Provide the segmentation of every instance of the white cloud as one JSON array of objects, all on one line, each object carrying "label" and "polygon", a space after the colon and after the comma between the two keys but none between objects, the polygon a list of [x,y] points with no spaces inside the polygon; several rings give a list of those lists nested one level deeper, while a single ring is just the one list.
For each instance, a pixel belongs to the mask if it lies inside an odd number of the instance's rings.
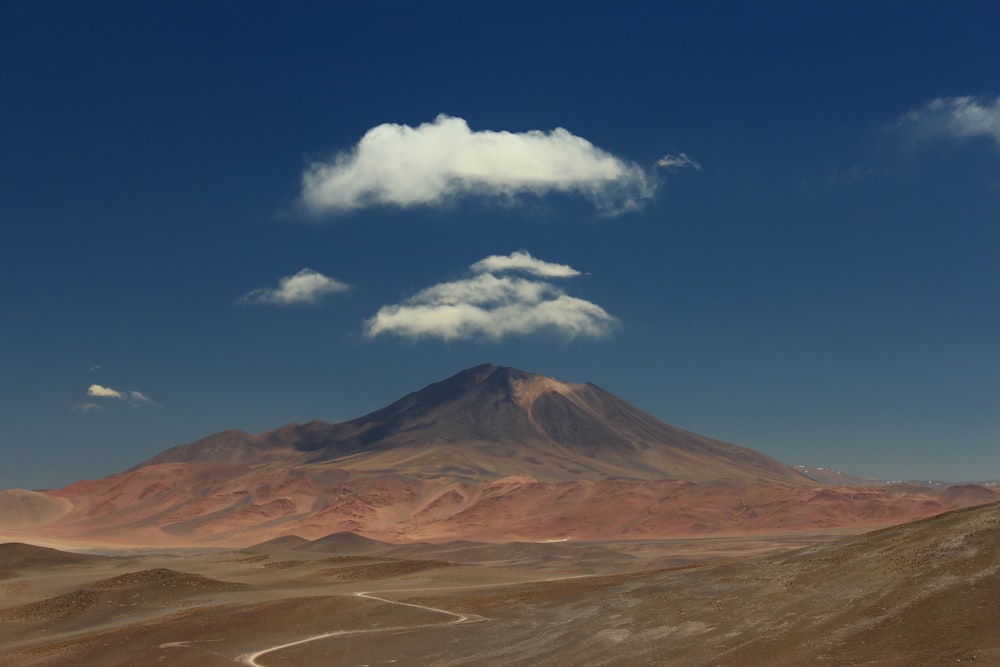
[{"label": "white cloud", "polygon": [[410,206],[439,204],[454,196],[472,194],[509,198],[525,194],[541,195],[552,192],[577,193],[588,198],[607,215],[638,208],[655,190],[654,178],[638,165],[614,156],[560,127],[547,132],[472,131],[464,119],[441,114],[432,122],[414,126],[386,123],[368,130],[353,150],[337,154],[331,161],[314,163],[303,173],[301,202],[315,214],[345,212],[373,205]]},{"label": "white cloud", "polygon": [[104,409],[103,406],[96,403],[83,403],[72,406],[73,411],[80,413],[87,414],[91,412],[100,411]]},{"label": "white cloud", "polygon": [[258,288],[251,291],[239,299],[239,303],[250,304],[287,305],[314,303],[323,297],[331,294],[346,291],[350,289],[349,285],[305,268],[294,275],[280,278],[278,288]]},{"label": "white cloud", "polygon": [[107,397],[121,399],[123,398],[123,394],[119,391],[96,384],[91,384],[87,391],[87,395],[93,397]]},{"label": "white cloud", "polygon": [[686,153],[682,152],[677,155],[667,154],[658,160],[656,164],[659,167],[675,169],[689,167],[693,168],[697,171],[701,171],[702,167],[700,163],[691,159]]},{"label": "white cloud", "polygon": [[562,278],[579,276],[580,272],[567,265],[556,264],[534,258],[526,250],[518,250],[506,256],[492,255],[473,264],[470,268],[476,273],[497,272],[508,270],[518,270],[542,277]]},{"label": "white cloud", "polygon": [[[87,391],[87,396],[101,398],[111,398],[119,400],[132,407],[148,406],[153,407],[162,407],[149,397],[139,391],[134,390],[126,391],[120,391],[107,387],[96,384],[91,384]],[[96,409],[103,409],[97,403],[89,403],[87,404],[81,404],[74,409],[84,412],[89,412]]]},{"label": "white cloud", "polygon": [[580,273],[571,267],[537,260],[526,252],[521,251],[508,256],[491,256],[470,266],[476,275],[463,279],[437,284],[423,290],[401,303],[383,307],[365,323],[366,335],[372,337],[385,333],[412,338],[432,337],[447,340],[481,337],[496,340],[512,335],[524,335],[542,331],[552,331],[571,339],[578,337],[600,338],[608,336],[618,321],[598,305],[582,299],[570,296],[554,284],[540,280],[496,274],[511,270],[522,271],[545,277],[573,277]]},{"label": "white cloud", "polygon": [[899,122],[900,127],[913,132],[919,137],[943,136],[960,138],[983,137],[991,139],[1000,147],[1000,96],[994,99],[964,96],[960,97],[937,98],[920,108],[909,112],[903,116]]}]

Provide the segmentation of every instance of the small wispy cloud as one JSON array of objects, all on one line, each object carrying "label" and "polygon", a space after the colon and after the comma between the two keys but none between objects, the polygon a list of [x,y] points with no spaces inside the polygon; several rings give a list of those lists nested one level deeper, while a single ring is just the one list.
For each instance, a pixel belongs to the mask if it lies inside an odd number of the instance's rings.
[{"label": "small wispy cloud", "polygon": [[701,171],[702,167],[700,163],[692,159],[686,153],[682,152],[676,155],[666,154],[656,162],[657,167],[672,169],[677,169],[690,167],[697,171]]},{"label": "small wispy cloud", "polygon": [[995,98],[966,96],[936,98],[922,107],[908,112],[902,116],[898,122],[899,127],[914,134],[918,138],[944,137],[961,138],[984,137],[991,140],[1000,148],[1000,97]]},{"label": "small wispy cloud", "polygon": [[242,304],[259,304],[283,306],[301,304],[311,304],[330,294],[348,291],[351,286],[307,268],[304,268],[294,275],[280,278],[277,288],[257,288],[247,293],[237,301]]},{"label": "small wispy cloud", "polygon": [[125,401],[134,407],[145,405],[155,407],[159,407],[159,405],[149,397],[138,391],[133,390],[126,393]]},{"label": "small wispy cloud", "polygon": [[506,256],[496,255],[489,256],[471,265],[470,269],[476,273],[492,273],[510,270],[518,270],[541,277],[562,278],[579,276],[580,272],[570,266],[548,262],[533,257],[525,250],[518,250]]},{"label": "small wispy cloud", "polygon": [[441,114],[431,122],[415,126],[387,123],[369,129],[353,149],[337,154],[331,161],[312,163],[302,176],[301,203],[314,214],[342,213],[374,205],[405,207],[440,204],[459,195],[477,195],[511,200],[523,194],[576,193],[588,198],[602,213],[612,215],[638,208],[655,193],[655,179],[639,165],[615,156],[562,128],[521,132],[472,130],[464,119]]},{"label": "small wispy cloud", "polygon": [[104,407],[96,403],[91,402],[89,403],[84,403],[78,404],[73,406],[73,411],[78,413],[87,414],[93,412],[102,411]]},{"label": "small wispy cloud", "polygon": [[[88,388],[87,393],[87,397],[116,399],[132,407],[140,407],[144,406],[153,407],[162,407],[148,396],[137,390],[122,391],[92,383]],[[86,403],[78,406],[82,412],[89,412],[97,409],[101,409],[101,405],[94,403]]]},{"label": "small wispy cloud", "polygon": [[518,272],[546,278],[566,278],[578,276],[580,272],[570,266],[551,263],[533,257],[524,250],[506,256],[490,256],[471,265],[472,277],[437,284],[422,290],[402,303],[383,307],[364,324],[367,337],[390,334],[411,338],[438,338],[446,341],[482,337],[495,341],[513,335],[526,335],[541,331],[550,331],[571,339],[579,337],[602,338],[609,335],[619,321],[596,304],[567,294],[563,289],[547,281],[503,274],[507,272]]}]

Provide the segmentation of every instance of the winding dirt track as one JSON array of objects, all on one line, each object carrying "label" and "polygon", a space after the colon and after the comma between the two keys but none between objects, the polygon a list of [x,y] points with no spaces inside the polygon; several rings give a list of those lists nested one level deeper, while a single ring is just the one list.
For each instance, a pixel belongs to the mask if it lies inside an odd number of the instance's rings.
[{"label": "winding dirt track", "polygon": [[428,606],[391,600],[373,595],[368,592],[354,592],[354,596],[390,604],[406,606],[447,615],[455,618],[445,623],[433,623],[393,626],[355,630],[333,631],[316,635],[292,642],[274,646],[251,653],[243,654],[237,657],[236,661],[250,667],[267,667],[257,661],[261,657],[287,648],[328,638],[395,631],[412,630],[486,621],[485,617],[473,614],[464,614]]}]

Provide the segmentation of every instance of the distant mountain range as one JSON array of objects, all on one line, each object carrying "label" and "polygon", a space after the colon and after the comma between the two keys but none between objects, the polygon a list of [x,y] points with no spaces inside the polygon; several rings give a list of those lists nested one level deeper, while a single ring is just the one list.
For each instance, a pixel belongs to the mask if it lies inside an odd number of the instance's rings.
[{"label": "distant mountain range", "polygon": [[993,489],[972,485],[938,488],[821,477],[814,469],[792,468],[758,452],[671,427],[592,384],[572,384],[510,368],[483,364],[428,386],[374,412],[348,422],[292,424],[259,435],[230,430],[168,450],[124,472],[46,492],[0,491],[0,530],[7,536],[94,543],[245,545],[291,534],[311,540],[344,530],[392,543],[462,539],[493,541],[657,537],[885,525],[997,499]]},{"label": "distant mountain range", "polygon": [[826,468],[801,465],[795,465],[791,467],[806,476],[821,483],[840,486],[876,486],[890,484],[903,484],[933,488],[945,488],[951,486],[974,484],[989,487],[1000,487],[1000,480],[993,480],[970,482],[958,482],[938,480],[894,480],[890,481],[856,476]]}]

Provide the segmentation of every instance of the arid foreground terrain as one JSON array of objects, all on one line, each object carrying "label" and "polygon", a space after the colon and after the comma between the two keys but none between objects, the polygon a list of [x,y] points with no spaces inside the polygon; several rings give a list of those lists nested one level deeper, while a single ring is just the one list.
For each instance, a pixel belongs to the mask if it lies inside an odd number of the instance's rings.
[{"label": "arid foreground terrain", "polygon": [[170,552],[109,557],[75,554],[14,543],[0,545],[0,666],[75,665],[262,665],[275,666],[350,665],[873,665],[1000,664],[1000,504],[990,504],[796,549],[791,541],[705,539],[658,542],[476,544],[471,542],[397,547],[342,533],[314,541],[288,537],[241,551]]}]

